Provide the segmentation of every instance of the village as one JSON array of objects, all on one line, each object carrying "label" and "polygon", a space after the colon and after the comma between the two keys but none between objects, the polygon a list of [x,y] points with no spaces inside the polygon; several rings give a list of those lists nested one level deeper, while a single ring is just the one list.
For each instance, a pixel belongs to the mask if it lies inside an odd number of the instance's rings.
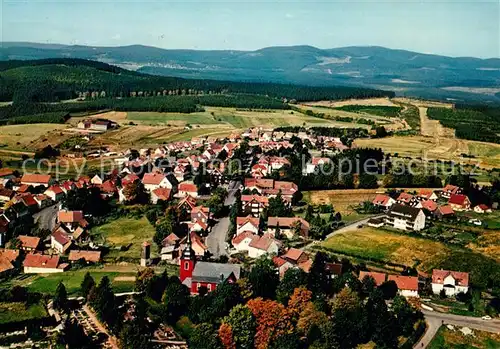
[{"label": "village", "polygon": [[[73,270],[118,264],[126,265],[130,273],[140,273],[146,270],[170,270],[189,291],[192,296],[205,295],[225,283],[236,283],[250,272],[253,264],[262,259],[269,259],[281,281],[289,270],[300,270],[306,274],[317,267],[317,255],[322,253],[310,248],[335,235],[338,229],[346,232],[366,227],[398,231],[402,234],[419,234],[439,222],[459,222],[473,226],[482,226],[481,219],[462,216],[468,212],[483,215],[491,214],[499,205],[486,200],[473,204],[460,185],[447,184],[442,188],[394,190],[378,188],[372,200],[356,204],[369,206],[370,212],[362,220],[347,222],[331,207],[319,214],[316,207],[303,203],[300,187],[320,176],[322,171],[333,165],[335,157],[356,149],[348,139],[312,133],[305,130],[265,130],[255,128],[226,138],[198,137],[188,142],[175,142],[152,149],[130,149],[122,153],[112,153],[113,169],[106,172],[58,181],[50,174],[24,173],[6,168],[0,169],[0,200],[3,204],[0,219],[0,274],[5,280],[27,274],[69,273]],[[323,262],[320,273],[330,280],[351,274],[364,284],[370,279],[375,287],[385,290],[392,288],[416,307],[431,308],[421,300],[453,298],[468,294],[471,279],[469,270],[448,270],[437,268],[425,273],[408,264],[401,273],[365,267],[352,269],[352,264],[343,259],[331,259]],[[110,212],[122,207],[145,213],[155,233],[141,240],[121,240],[117,248],[112,241],[99,236],[99,210]],[[176,334],[164,342],[182,347],[186,342]],[[95,317],[88,307],[75,316]],[[93,125],[83,123],[81,128],[89,128]],[[120,258],[121,251],[125,251],[127,258]],[[297,154],[304,155],[299,164]]]}]

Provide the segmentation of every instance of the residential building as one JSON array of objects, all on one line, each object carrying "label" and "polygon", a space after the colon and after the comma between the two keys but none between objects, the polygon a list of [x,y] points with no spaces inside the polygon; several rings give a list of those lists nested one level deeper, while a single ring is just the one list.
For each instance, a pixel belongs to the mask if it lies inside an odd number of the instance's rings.
[{"label": "residential building", "polygon": [[206,207],[201,205],[194,207],[191,211],[191,221],[195,223],[198,222],[204,223],[206,225],[208,222],[210,215],[210,211],[209,207]]},{"label": "residential building", "polygon": [[190,197],[197,198],[198,196],[198,191],[197,187],[194,183],[190,182],[183,182],[179,184],[178,189],[178,194],[175,196],[182,198],[188,196],[192,196]]},{"label": "residential building", "polygon": [[258,195],[242,195],[241,197],[242,205],[242,209],[243,213],[247,215],[251,215],[257,217],[263,212],[265,208],[267,208],[269,204],[269,200],[267,197]]},{"label": "residential building", "polygon": [[479,204],[481,205],[476,205],[473,210],[474,210],[474,212],[482,214],[483,213],[491,213],[492,211],[490,207],[488,205],[484,204]]},{"label": "residential building", "polygon": [[45,190],[44,194],[52,200],[56,202],[60,201],[64,198],[65,194],[63,190],[60,186],[56,185],[52,185],[54,186],[50,186],[47,190]]},{"label": "residential building", "polygon": [[165,202],[170,200],[172,195],[172,189],[162,188],[158,188],[151,191],[151,201],[153,204],[157,204],[159,200],[160,201],[165,201]]},{"label": "residential building", "polygon": [[389,225],[397,229],[406,230],[411,230],[418,231],[424,229],[425,225],[426,217],[424,213],[421,209],[399,204],[396,204],[391,207],[385,219],[385,224]]},{"label": "residential building", "polygon": [[21,184],[28,185],[30,185],[34,187],[40,186],[49,187],[53,181],[50,175],[36,174],[24,174],[21,178]]},{"label": "residential building", "polygon": [[146,190],[150,192],[156,189],[161,188],[173,189],[176,183],[173,179],[168,177],[164,174],[160,173],[146,173],[143,177],[142,182]]},{"label": "residential building", "polygon": [[277,269],[280,277],[281,280],[287,270],[294,267],[290,262],[281,257],[273,257],[273,262]]},{"label": "residential building", "polygon": [[70,232],[74,232],[77,228],[81,228],[86,229],[88,226],[88,221],[84,218],[83,211],[70,211],[62,210],[58,211],[57,218],[57,222],[66,227]]},{"label": "residential building", "polygon": [[51,273],[57,273],[64,272],[68,268],[68,264],[63,263],[63,264],[60,263],[59,256],[55,255],[45,255],[34,253],[30,253],[25,256],[23,264],[24,269],[24,273],[40,273],[44,274]]},{"label": "residential building", "polygon": [[452,271],[439,269],[434,269],[432,275],[432,290],[434,294],[440,294],[443,289],[447,296],[454,296],[459,293],[467,293],[469,289],[469,273],[465,272]]},{"label": "residential building", "polygon": [[19,250],[7,249],[0,249],[0,278],[2,278],[12,274],[18,263],[19,257],[20,255]]},{"label": "residential building", "polygon": [[408,276],[393,275],[389,275],[388,281],[394,281],[398,288],[398,294],[405,297],[419,297],[418,290],[418,277]]},{"label": "residential building", "polygon": [[396,203],[396,200],[387,195],[379,194],[377,194],[373,201],[372,200],[373,205],[383,208],[384,210],[388,210],[392,205]]},{"label": "residential building", "polygon": [[290,239],[297,235],[307,238],[309,234],[310,226],[307,221],[300,217],[269,217],[267,224],[268,229],[267,232],[274,235],[278,227],[279,227],[280,234],[286,235],[285,236]]},{"label": "residential building", "polygon": [[461,192],[461,191],[460,187],[454,185],[448,184],[443,189],[441,196],[445,198],[450,198],[452,194],[453,195],[460,194]]},{"label": "residential building", "polygon": [[442,205],[444,206],[439,206],[435,213],[436,218],[441,219],[446,219],[455,217],[455,213],[453,209],[450,205]]},{"label": "residential building", "polygon": [[401,192],[396,201],[398,202],[396,203],[407,205],[411,205],[416,204],[418,200],[417,199],[415,196],[405,192]]},{"label": "residential building", "polygon": [[360,271],[359,276],[359,280],[362,281],[363,281],[364,278],[369,277],[373,278],[377,287],[383,284],[386,280],[386,276],[387,276],[385,273],[375,272]]},{"label": "residential building", "polygon": [[279,248],[281,244],[278,240],[274,239],[273,235],[267,234],[262,235],[264,236],[254,235],[248,246],[248,254],[250,258],[258,258],[264,255],[278,254]]},{"label": "residential building", "polygon": [[341,263],[326,263],[325,266],[325,270],[328,275],[329,279],[333,279],[342,275],[342,269],[343,267]]},{"label": "residential building", "polygon": [[31,252],[38,250],[38,249],[40,245],[40,238],[38,237],[28,236],[24,235],[20,235],[16,238],[20,241],[20,244],[19,248],[24,251]]},{"label": "residential building", "polygon": [[100,261],[101,257],[101,251],[91,251],[75,250],[71,250],[69,254],[68,260],[73,262],[81,260],[83,260],[88,263],[97,263]]},{"label": "residential building", "polygon": [[259,230],[259,226],[260,220],[258,217],[253,217],[250,215],[246,217],[237,217],[237,226],[236,235],[238,235],[244,232],[250,232],[253,234],[258,234]]},{"label": "residential building", "polygon": [[238,252],[242,252],[250,250],[249,249],[249,244],[251,243],[254,236],[259,236],[249,231],[244,231],[239,234],[233,237],[232,242],[231,240],[232,245]]},{"label": "residential building", "polygon": [[449,199],[448,203],[452,208],[455,211],[465,211],[470,210],[471,204],[471,203],[469,199],[466,195],[460,194],[452,194]]},{"label": "residential building", "polygon": [[421,200],[426,200],[437,201],[438,197],[438,196],[434,190],[424,189],[422,189],[418,192],[417,197]]}]

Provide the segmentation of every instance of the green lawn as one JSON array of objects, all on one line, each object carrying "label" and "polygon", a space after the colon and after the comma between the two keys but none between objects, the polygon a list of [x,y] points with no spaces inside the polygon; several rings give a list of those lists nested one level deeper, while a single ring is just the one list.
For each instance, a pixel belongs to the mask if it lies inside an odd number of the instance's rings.
[{"label": "green lawn", "polygon": [[18,322],[33,319],[38,319],[46,317],[48,315],[45,308],[42,304],[36,304],[30,305],[27,309],[25,303],[19,302],[6,302],[4,303],[0,303],[0,324],[5,324],[13,322]]},{"label": "green lawn", "polygon": [[218,123],[210,113],[206,112],[199,112],[187,114],[183,113],[170,113],[148,112],[127,112],[127,119],[131,121],[138,122],[145,124],[166,124],[170,123],[193,124],[214,124]]},{"label": "green lawn", "polygon": [[[115,257],[122,257],[140,260],[141,244],[145,241],[151,242],[155,232],[154,228],[145,217],[138,219],[123,217],[106,224],[93,228],[91,234],[97,242],[102,242],[109,246],[111,250],[108,256]],[[156,251],[153,247],[152,252]]]},{"label": "green lawn", "polygon": [[[62,281],[69,295],[78,297],[81,284],[82,281],[86,272],[89,272],[98,284],[104,275],[109,278],[116,293],[133,291],[134,281],[131,277],[135,276],[136,272],[131,270],[129,273],[106,271],[101,271],[98,269],[91,269],[86,268],[78,270],[61,273],[50,274],[30,275],[27,277],[24,275],[9,281],[8,284],[12,286],[17,285],[27,287],[29,291],[47,294],[54,294],[58,284]],[[114,280],[120,276],[122,280],[118,279]]]},{"label": "green lawn", "polygon": [[460,332],[457,327],[455,330],[449,330],[446,326],[442,326],[427,348],[432,349],[445,349],[458,348],[465,349],[480,348],[495,349],[500,347],[500,335],[482,331],[473,330],[474,334],[473,336],[466,336]]}]

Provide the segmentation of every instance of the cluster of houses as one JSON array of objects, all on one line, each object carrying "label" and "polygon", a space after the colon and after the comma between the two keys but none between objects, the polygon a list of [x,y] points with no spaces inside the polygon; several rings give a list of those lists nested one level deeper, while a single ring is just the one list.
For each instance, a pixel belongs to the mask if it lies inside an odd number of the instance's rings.
[{"label": "cluster of houses", "polygon": [[105,132],[113,128],[114,128],[118,127],[116,123],[110,120],[106,119],[87,119],[80,121],[77,125],[78,129],[87,131],[98,132]]},{"label": "cluster of houses", "polygon": [[[380,207],[387,214],[383,217],[371,219],[368,224],[374,227],[379,227],[386,225],[402,230],[410,230],[417,231],[425,229],[426,219],[437,219],[441,220],[454,217],[456,212],[471,210],[471,202],[467,196],[463,194],[460,187],[452,185],[447,185],[440,191],[436,191],[428,189],[422,189],[415,195],[405,192],[401,192],[395,197],[385,194],[378,194],[372,202],[375,206]],[[491,212],[491,208],[484,204],[478,204],[472,210],[477,213]]]},{"label": "cluster of houses", "polygon": [[[469,289],[469,274],[465,272],[452,271],[439,269],[434,269],[432,273],[431,284],[432,292],[436,295],[440,295],[444,289],[444,294],[449,297],[455,296],[460,293],[467,293]],[[423,275],[418,277],[414,276],[388,275],[386,273],[361,271],[359,275],[359,280],[361,281],[370,276],[374,281],[376,286],[379,287],[386,282],[390,281],[394,281],[398,289],[398,294],[405,297],[419,297],[419,287],[421,290],[427,279],[427,277]]]}]

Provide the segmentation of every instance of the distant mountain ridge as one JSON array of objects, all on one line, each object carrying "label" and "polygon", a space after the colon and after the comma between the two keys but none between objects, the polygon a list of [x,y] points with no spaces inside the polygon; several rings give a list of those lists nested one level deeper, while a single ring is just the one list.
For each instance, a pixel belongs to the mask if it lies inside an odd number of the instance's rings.
[{"label": "distant mountain ridge", "polygon": [[24,43],[5,43],[0,44],[0,60],[55,58],[79,58],[95,60],[148,74],[189,78],[260,82],[272,82],[319,86],[329,86],[338,85],[367,87],[394,91],[398,94],[426,98],[450,100],[460,102],[466,101],[475,102],[500,103],[500,58],[483,59],[466,57],[457,58],[413,52],[404,50],[395,50],[377,46],[363,47],[358,46],[327,49],[321,49],[310,46],[269,47],[253,51],[164,49],[140,45],[113,47],[74,46],[50,44]]}]

